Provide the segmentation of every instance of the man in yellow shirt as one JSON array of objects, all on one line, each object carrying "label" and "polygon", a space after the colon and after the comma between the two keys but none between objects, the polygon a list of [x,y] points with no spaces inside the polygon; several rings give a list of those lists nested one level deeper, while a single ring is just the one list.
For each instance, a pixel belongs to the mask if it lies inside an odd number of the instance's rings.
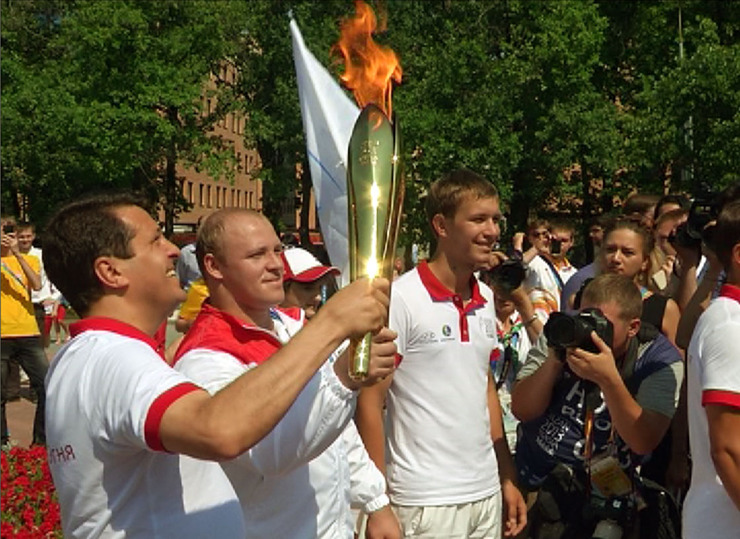
[{"label": "man in yellow shirt", "polygon": [[6,418],[6,398],[5,383],[8,377],[9,363],[12,359],[16,360],[25,371],[38,398],[33,430],[33,443],[45,444],[45,395],[44,380],[49,366],[44,353],[39,330],[35,317],[30,291],[41,289],[40,270],[40,263],[36,257],[25,255],[20,252],[15,230],[16,224],[12,217],[2,217],[0,221],[1,229],[0,244],[1,271],[0,292],[0,355],[2,370],[0,374],[2,381],[2,424],[0,428],[3,446],[9,442]]}]

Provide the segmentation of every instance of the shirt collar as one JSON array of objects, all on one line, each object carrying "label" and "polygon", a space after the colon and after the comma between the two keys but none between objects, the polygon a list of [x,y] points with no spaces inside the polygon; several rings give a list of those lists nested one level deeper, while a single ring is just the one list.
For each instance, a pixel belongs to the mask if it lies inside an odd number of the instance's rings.
[{"label": "shirt collar", "polygon": [[[459,296],[442,284],[429,267],[427,261],[422,261],[417,267],[420,278],[422,283],[434,301],[455,301]],[[471,295],[471,300],[468,305],[468,309],[486,304],[486,299],[481,295],[478,280],[472,274],[470,279]]]},{"label": "shirt collar", "polygon": [[729,284],[725,284],[721,287],[719,295],[722,297],[726,297],[734,300],[740,302],[740,287],[733,285]]},{"label": "shirt collar", "polygon": [[89,317],[70,324],[70,334],[74,337],[88,331],[106,331],[130,338],[139,340],[150,346],[154,351],[158,353],[158,347],[157,343],[152,336],[148,335],[134,326],[116,319],[104,317]]}]

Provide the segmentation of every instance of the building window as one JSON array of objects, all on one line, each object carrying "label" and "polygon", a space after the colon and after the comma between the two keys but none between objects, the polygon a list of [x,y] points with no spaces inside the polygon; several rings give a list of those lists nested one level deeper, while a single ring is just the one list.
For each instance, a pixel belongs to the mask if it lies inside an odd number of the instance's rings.
[{"label": "building window", "polygon": [[212,205],[211,186],[209,184],[206,189],[206,194],[207,192],[206,199],[206,204],[209,209],[210,207],[211,209]]},{"label": "building window", "polygon": [[204,186],[203,184],[199,184],[199,205],[200,207],[204,207]]},{"label": "building window", "polygon": [[187,185],[187,192],[186,199],[187,199],[189,203],[193,204],[194,202],[193,186],[193,182],[188,180]]},{"label": "building window", "polygon": [[248,197],[249,195],[249,201],[248,206],[251,210],[253,207],[253,194],[250,190]]},{"label": "building window", "polygon": [[221,192],[221,188],[218,186],[216,186],[216,208],[221,208],[221,196],[220,198]]}]

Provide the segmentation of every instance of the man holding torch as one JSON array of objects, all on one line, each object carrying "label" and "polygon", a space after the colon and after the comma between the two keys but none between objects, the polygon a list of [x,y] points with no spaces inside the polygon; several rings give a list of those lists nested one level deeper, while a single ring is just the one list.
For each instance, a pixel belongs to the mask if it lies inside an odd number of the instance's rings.
[{"label": "man holding torch", "polygon": [[[364,389],[359,397],[356,421],[371,458],[386,475],[391,503],[400,520],[405,536],[423,537],[515,537],[526,525],[526,506],[514,482],[516,473],[503,431],[501,410],[489,367],[490,355],[497,345],[492,290],[476,279],[473,272],[489,263],[491,247],[499,239],[501,215],[497,190],[491,183],[473,172],[458,169],[431,185],[427,201],[427,214],[438,245],[432,258],[393,282],[389,326],[398,333],[397,342],[400,363],[395,371],[378,384]],[[388,410],[384,424],[384,405]]]},{"label": "man holding torch", "polygon": [[[388,504],[383,477],[367,456],[351,420],[358,388],[392,372],[395,354],[394,333],[385,328],[374,334],[369,374],[362,384],[349,378],[348,354],[335,351],[301,391],[293,404],[271,432],[240,457],[221,463],[242,505],[247,539],[270,537],[312,537],[328,539],[351,537],[354,525],[349,502],[370,514],[369,537],[391,539],[399,537],[398,524]],[[306,314],[300,309],[275,309],[286,300],[283,285],[286,270],[288,279],[304,281],[336,272],[335,268],[322,266],[306,251],[294,248],[284,253],[279,239],[268,219],[253,210],[225,209],[210,214],[200,229],[196,245],[196,256],[210,295],[176,352],[174,367],[214,395],[248,371],[258,371],[302,329]],[[321,314],[311,311],[311,328]]]}]

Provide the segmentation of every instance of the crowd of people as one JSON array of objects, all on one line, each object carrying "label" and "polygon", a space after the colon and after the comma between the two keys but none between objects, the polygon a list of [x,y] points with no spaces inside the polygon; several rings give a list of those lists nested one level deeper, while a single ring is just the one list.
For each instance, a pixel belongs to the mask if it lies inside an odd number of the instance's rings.
[{"label": "crowd of people", "polygon": [[[432,183],[425,203],[435,246],[429,256],[404,273],[401,259],[394,261],[393,281],[363,278],[337,290],[338,270],[307,249],[284,243],[264,215],[244,209],[219,209],[202,221],[196,242],[179,250],[166,239],[139,199],[129,194],[93,195],[62,206],[48,224],[40,260],[12,218],[2,220],[2,324],[3,444],[9,441],[5,419],[6,384],[13,361],[26,372],[38,397],[33,443],[46,444],[66,537],[216,537],[427,538],[733,537],[740,526],[740,365],[735,356],[740,324],[740,186],[733,186],[710,200],[691,202],[680,195],[630,197],[618,212],[593,219],[587,240],[594,258],[578,269],[570,258],[578,239],[574,223],[537,218],[505,241],[499,195],[491,181],[461,168]],[[71,338],[49,364],[44,353],[44,330],[66,301],[81,318],[69,327]],[[350,377],[348,340],[372,333],[369,375],[361,380]],[[165,346],[165,327],[174,310],[179,338]]]}]

